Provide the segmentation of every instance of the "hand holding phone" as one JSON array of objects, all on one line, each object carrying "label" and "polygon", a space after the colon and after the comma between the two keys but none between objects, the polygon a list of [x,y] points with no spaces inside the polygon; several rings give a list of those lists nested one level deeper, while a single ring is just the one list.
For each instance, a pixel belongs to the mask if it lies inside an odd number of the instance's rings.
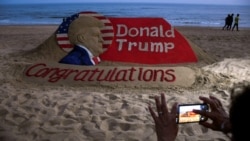
[{"label": "hand holding phone", "polygon": [[195,122],[206,121],[207,119],[206,117],[202,116],[199,114],[194,113],[193,110],[193,109],[202,110],[208,111],[209,110],[209,106],[207,104],[203,103],[201,104],[184,104],[178,105],[177,117],[176,118],[176,123],[191,123]]}]

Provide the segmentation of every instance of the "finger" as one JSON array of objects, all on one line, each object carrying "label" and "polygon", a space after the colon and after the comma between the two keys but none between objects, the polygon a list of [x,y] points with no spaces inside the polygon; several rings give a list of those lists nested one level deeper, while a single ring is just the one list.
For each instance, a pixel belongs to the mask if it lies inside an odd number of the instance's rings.
[{"label": "finger", "polygon": [[155,96],[155,101],[157,110],[159,117],[161,114],[160,113],[162,112],[160,99],[159,96]]},{"label": "finger", "polygon": [[203,102],[208,104],[212,103],[212,100],[210,98],[201,96],[198,98],[203,101]]},{"label": "finger", "polygon": [[153,110],[150,104],[149,103],[148,108],[150,113],[153,118],[153,119],[156,123],[157,120],[157,117],[155,112]]},{"label": "finger", "polygon": [[161,94],[161,104],[162,102],[161,107],[163,113],[166,114],[168,113],[168,109],[166,104],[165,95],[163,94]]},{"label": "finger", "polygon": [[213,96],[210,96],[210,98],[217,102],[218,105],[222,107],[222,105],[221,101],[217,98]]},{"label": "finger", "polygon": [[212,99],[205,97],[200,96],[199,99],[203,101],[205,103],[209,104],[212,110],[216,109],[216,105],[213,99]]},{"label": "finger", "polygon": [[213,99],[213,102],[217,105],[215,106],[220,106],[220,101],[215,97],[211,95],[209,97],[212,101]]},{"label": "finger", "polygon": [[178,103],[174,103],[174,105],[173,105],[171,110],[171,114],[176,115],[177,115],[177,108],[178,110],[177,106],[178,108]]},{"label": "finger", "polygon": [[209,101],[207,97],[199,96],[199,99],[203,101],[205,103],[210,103],[207,101]]}]

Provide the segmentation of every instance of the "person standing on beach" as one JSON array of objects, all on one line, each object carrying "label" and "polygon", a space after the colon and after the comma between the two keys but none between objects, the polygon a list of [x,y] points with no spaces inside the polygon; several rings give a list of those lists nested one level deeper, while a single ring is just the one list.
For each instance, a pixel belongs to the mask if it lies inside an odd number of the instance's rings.
[{"label": "person standing on beach", "polygon": [[236,26],[236,30],[239,31],[238,27],[239,21],[239,15],[238,13],[234,20],[234,25],[232,29],[232,32]]},{"label": "person standing on beach", "polygon": [[225,19],[225,24],[222,29],[223,31],[226,27],[228,29],[230,22],[230,14],[228,14],[228,15]]},{"label": "person standing on beach", "polygon": [[231,29],[233,22],[234,14],[232,13],[229,18],[228,21],[229,19],[228,23],[227,30],[231,30]]}]

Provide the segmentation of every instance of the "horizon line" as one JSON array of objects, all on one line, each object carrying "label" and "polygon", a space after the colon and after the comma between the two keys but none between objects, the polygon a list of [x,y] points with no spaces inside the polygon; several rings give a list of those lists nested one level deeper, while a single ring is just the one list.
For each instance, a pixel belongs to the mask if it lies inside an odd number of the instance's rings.
[{"label": "horizon line", "polygon": [[244,6],[250,6],[250,4],[223,4],[207,3],[186,3],[170,2],[21,2],[15,3],[11,2],[7,3],[9,2],[5,3],[2,3],[2,5],[3,5],[7,4],[5,5],[12,4],[10,5],[14,4],[12,5],[19,4],[70,4],[85,3],[94,4],[99,3],[104,4],[102,3],[112,4],[110,3],[117,4],[124,3],[131,4],[135,3],[136,4],[184,4],[201,5],[227,5]]}]

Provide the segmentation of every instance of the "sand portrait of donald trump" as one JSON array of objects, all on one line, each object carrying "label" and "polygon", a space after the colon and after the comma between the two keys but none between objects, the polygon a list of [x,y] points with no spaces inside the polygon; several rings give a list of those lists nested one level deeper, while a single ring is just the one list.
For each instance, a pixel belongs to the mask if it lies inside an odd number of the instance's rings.
[{"label": "sand portrait of donald trump", "polygon": [[102,45],[103,41],[101,34],[100,27],[101,29],[104,25],[102,22],[95,18],[90,16],[82,16],[72,21],[74,22],[70,23],[68,31],[68,35],[70,43],[74,45],[74,48],[64,57],[58,62],[66,64],[83,65],[94,65],[99,63],[100,62],[100,58],[98,57],[103,51]]}]

